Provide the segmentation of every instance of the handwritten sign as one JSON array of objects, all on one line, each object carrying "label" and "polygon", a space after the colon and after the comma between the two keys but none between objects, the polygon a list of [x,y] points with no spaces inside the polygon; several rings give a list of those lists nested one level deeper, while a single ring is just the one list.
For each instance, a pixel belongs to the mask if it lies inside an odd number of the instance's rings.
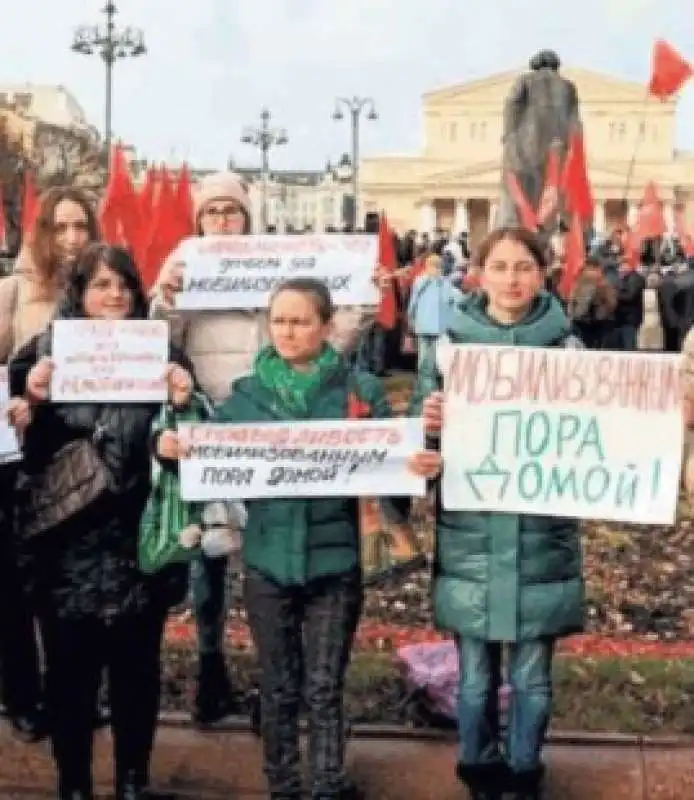
[{"label": "handwritten sign", "polygon": [[21,455],[19,443],[14,428],[8,423],[8,407],[10,394],[9,389],[9,379],[7,366],[0,366],[0,464],[7,463],[21,459]]},{"label": "handwritten sign", "polygon": [[446,509],[492,511],[659,524],[674,523],[679,484],[683,438],[679,388],[679,356],[598,351],[449,345],[439,350],[439,362],[444,378],[445,404],[442,450],[444,461],[443,504]]},{"label": "handwritten sign", "polygon": [[169,336],[167,323],[162,321],[58,320],[53,325],[52,359],[55,365],[51,388],[51,401],[59,403],[163,403],[167,398],[166,371],[169,359]]},{"label": "handwritten sign", "polygon": [[411,474],[405,465],[409,456],[423,448],[423,427],[420,419],[399,418],[390,420],[358,420],[252,424],[187,424],[178,426],[181,440],[191,447],[191,455],[180,462],[181,492],[185,501],[205,501],[281,497],[374,496],[375,489],[382,496],[424,496],[425,482]]},{"label": "handwritten sign", "polygon": [[372,281],[372,273],[378,259],[378,243],[376,235],[252,235],[240,237],[218,236],[190,238],[181,243],[171,258],[184,264],[183,290],[176,297],[177,307],[182,310],[219,310],[267,308],[269,296],[277,285],[291,277],[313,277],[326,283],[337,306],[378,305],[379,293]]}]

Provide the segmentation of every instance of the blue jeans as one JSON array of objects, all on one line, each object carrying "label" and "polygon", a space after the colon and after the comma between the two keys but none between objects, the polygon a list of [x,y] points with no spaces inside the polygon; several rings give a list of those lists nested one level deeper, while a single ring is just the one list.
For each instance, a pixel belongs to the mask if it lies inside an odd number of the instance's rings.
[{"label": "blue jeans", "polygon": [[227,557],[209,558],[202,553],[191,562],[191,585],[193,609],[197,627],[198,643],[198,651],[201,656],[224,652],[224,634],[227,608],[226,585]]},{"label": "blue jeans", "polygon": [[435,335],[420,335],[417,337],[418,349],[418,369],[421,369],[424,362],[429,360],[436,352],[436,345],[439,337]]},{"label": "blue jeans", "polygon": [[[527,772],[539,768],[541,751],[551,714],[551,669],[554,641],[549,638],[509,644],[509,677],[511,688],[505,758],[513,773]],[[499,724],[498,693],[502,683],[502,643],[464,638],[459,641],[460,677],[459,716],[459,760],[462,765],[468,766],[498,763],[502,761]]]}]

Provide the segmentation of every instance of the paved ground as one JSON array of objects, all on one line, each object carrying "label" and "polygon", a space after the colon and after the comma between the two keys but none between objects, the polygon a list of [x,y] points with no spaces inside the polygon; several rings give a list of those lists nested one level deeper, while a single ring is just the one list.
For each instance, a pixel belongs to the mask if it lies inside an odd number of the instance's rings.
[{"label": "paved ground", "polygon": [[[548,800],[694,800],[694,746],[669,748],[655,744],[600,744],[596,745],[557,743],[548,747]],[[259,800],[266,796],[260,765],[260,743],[253,735],[239,732],[200,733],[187,728],[161,727],[158,738],[153,774],[155,788],[170,790],[189,800]],[[456,746],[450,741],[416,741],[405,739],[380,739],[356,738],[349,743],[350,773],[369,800],[465,800],[465,794],[452,775]],[[0,800],[43,800],[54,797],[52,768],[47,744],[28,746],[18,744],[4,727],[0,731]],[[110,742],[107,732],[97,734],[96,778],[102,799],[110,796]]]}]

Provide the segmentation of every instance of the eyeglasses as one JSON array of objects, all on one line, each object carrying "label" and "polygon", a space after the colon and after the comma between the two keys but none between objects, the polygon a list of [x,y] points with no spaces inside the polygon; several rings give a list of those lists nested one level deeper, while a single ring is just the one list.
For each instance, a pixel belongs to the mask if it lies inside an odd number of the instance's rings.
[{"label": "eyeglasses", "polygon": [[236,205],[230,205],[220,208],[213,206],[205,209],[205,215],[213,219],[229,219],[241,213],[241,208]]}]

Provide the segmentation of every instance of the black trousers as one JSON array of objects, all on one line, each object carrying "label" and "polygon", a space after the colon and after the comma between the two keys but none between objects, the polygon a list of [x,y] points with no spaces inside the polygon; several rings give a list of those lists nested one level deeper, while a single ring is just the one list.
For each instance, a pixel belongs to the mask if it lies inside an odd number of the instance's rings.
[{"label": "black trousers", "polygon": [[301,792],[299,721],[303,684],[309,724],[309,762],[312,779],[312,798],[339,798],[345,786],[344,758],[345,744],[343,701],[344,683],[352,643],[362,606],[361,576],[359,572],[317,580],[303,587],[281,587],[254,571],[248,571],[245,582],[245,601],[249,623],[257,651],[260,668],[261,728],[265,751],[264,768],[272,797],[283,798],[299,797]]},{"label": "black trousers", "polygon": [[115,779],[117,784],[131,773],[142,786],[148,783],[150,758],[153,747],[160,700],[160,656],[165,614],[158,610],[116,617],[108,621],[93,618],[81,619],[63,619],[46,616],[40,618],[46,665],[46,707],[60,790],[86,789],[91,786],[93,733],[98,694],[104,667],[107,671],[114,747]]},{"label": "black trousers", "polygon": [[14,545],[13,526],[14,485],[15,469],[14,465],[0,465],[0,680],[2,684],[2,701],[10,715],[17,716],[31,713],[41,701],[42,688],[41,683],[40,660],[34,617],[22,581]]}]

